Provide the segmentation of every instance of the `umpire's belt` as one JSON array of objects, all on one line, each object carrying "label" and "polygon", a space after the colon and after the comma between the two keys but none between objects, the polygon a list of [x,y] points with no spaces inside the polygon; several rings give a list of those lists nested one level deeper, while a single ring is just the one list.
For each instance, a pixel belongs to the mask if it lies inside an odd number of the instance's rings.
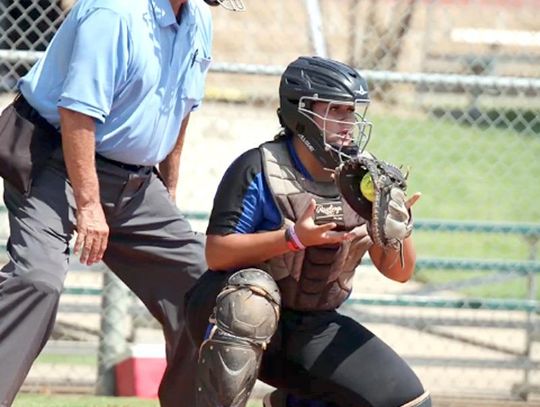
[{"label": "umpire's belt", "polygon": [[45,131],[49,134],[60,137],[59,131],[45,119],[41,116],[39,112],[30,105],[21,93],[18,93],[13,101],[13,105],[16,111],[24,118]]},{"label": "umpire's belt", "polygon": [[120,168],[130,171],[137,172],[142,169],[148,168],[152,168],[152,166],[143,165],[129,164],[120,162],[103,156],[97,153],[96,154],[96,160],[99,161],[111,164]]},{"label": "umpire's belt", "polygon": [[[14,100],[13,105],[19,114],[31,122],[43,129],[49,134],[58,136],[58,141],[61,141],[61,137],[59,131],[40,115],[38,111],[31,106],[26,100],[23,95],[19,93]],[[116,166],[129,171],[138,171],[144,168],[149,168],[149,166],[129,164],[110,159],[96,153],[96,159]]]}]

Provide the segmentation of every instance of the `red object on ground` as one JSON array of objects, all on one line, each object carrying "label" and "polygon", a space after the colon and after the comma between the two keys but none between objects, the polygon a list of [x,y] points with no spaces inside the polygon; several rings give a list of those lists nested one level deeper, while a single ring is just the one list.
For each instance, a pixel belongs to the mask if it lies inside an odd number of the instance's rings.
[{"label": "red object on ground", "polygon": [[127,356],[115,366],[116,388],[116,395],[124,397],[157,398],[158,388],[166,366],[164,344],[142,344],[132,346]]}]

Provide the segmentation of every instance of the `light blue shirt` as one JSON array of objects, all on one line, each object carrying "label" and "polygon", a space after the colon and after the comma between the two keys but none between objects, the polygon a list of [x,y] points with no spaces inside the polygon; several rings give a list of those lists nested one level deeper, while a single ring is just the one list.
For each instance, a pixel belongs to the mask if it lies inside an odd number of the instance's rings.
[{"label": "light blue shirt", "polygon": [[106,157],[129,164],[154,165],[162,161],[172,150],[177,140],[182,120],[201,103],[204,93],[204,83],[211,59],[212,29],[211,12],[202,0],[189,0],[183,8],[179,25],[169,0],[79,0],[68,15],[43,56],[20,82],[19,87],[25,98],[50,123],[59,128],[59,106],[88,115],[96,119],[96,152]]}]

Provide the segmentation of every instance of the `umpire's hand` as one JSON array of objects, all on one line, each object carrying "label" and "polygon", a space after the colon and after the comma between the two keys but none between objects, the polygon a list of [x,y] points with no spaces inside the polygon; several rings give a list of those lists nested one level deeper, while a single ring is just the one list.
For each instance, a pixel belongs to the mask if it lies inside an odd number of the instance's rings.
[{"label": "umpire's hand", "polygon": [[91,265],[98,262],[102,259],[108,243],[109,230],[101,204],[99,202],[89,204],[77,209],[77,217],[76,222],[77,236],[74,248],[75,255],[80,253],[80,261],[82,264]]}]

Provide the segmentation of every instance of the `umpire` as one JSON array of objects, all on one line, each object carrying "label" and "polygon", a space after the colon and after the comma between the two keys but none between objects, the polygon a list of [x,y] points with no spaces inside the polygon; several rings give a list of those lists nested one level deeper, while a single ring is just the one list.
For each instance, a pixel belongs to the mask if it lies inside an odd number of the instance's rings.
[{"label": "umpire", "polygon": [[[209,6],[220,5],[221,0],[78,0],[48,47],[44,56],[19,83],[20,93],[12,105],[19,117],[46,132],[49,140],[58,144],[38,174],[34,172],[30,190],[21,190],[8,181],[4,186],[4,201],[9,212],[10,236],[8,243],[9,260],[0,273],[0,407],[11,405],[31,366],[51,334],[68,266],[69,243],[76,230],[75,250],[83,264],[91,265],[101,260],[130,287],[162,325],[166,342],[167,369],[160,385],[159,395],[162,406],[192,407],[187,383],[178,383],[183,371],[192,371],[194,360],[188,338],[184,333],[183,295],[206,269],[203,235],[194,232],[175,204],[180,156],[190,113],[199,107],[203,97],[205,77],[211,60],[212,24]],[[223,0],[228,9],[242,3]]]}]

